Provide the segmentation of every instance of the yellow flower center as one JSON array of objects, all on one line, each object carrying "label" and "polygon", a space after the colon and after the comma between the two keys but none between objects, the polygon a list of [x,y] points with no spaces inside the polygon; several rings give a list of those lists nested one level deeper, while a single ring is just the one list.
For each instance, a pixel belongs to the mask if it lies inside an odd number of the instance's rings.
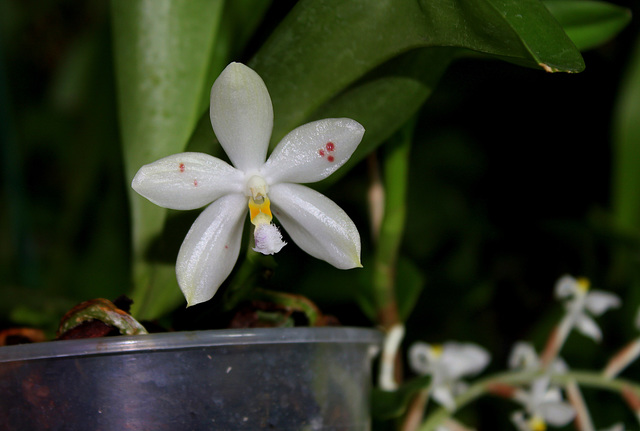
[{"label": "yellow flower center", "polygon": [[443,352],[443,348],[442,345],[437,344],[435,345],[431,345],[430,350],[431,355],[435,358],[437,358],[441,356]]},{"label": "yellow flower center", "polygon": [[584,277],[581,277],[576,280],[578,288],[579,288],[582,293],[585,293],[589,290],[590,286],[590,280]]},{"label": "yellow flower center", "polygon": [[270,208],[270,202],[269,198],[265,196],[266,197],[260,197],[256,199],[252,197],[249,198],[248,207],[249,207],[251,223],[257,226],[260,224],[269,224],[273,217]]},{"label": "yellow flower center", "polygon": [[268,190],[268,186],[262,177],[255,175],[248,180],[247,185],[249,200],[248,204],[251,222],[256,226],[270,223],[273,217],[270,208],[270,201],[267,195]]},{"label": "yellow flower center", "polygon": [[531,418],[528,425],[531,430],[532,431],[546,431],[546,424],[543,419],[538,416],[534,416],[536,417]]}]

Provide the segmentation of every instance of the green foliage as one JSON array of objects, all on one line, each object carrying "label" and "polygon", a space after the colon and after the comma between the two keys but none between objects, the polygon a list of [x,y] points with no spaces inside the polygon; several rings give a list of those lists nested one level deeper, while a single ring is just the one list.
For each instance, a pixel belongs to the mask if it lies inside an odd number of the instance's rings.
[{"label": "green foliage", "polygon": [[408,404],[418,392],[427,390],[431,382],[430,376],[421,376],[402,386],[394,391],[386,391],[379,389],[374,390],[372,396],[372,414],[374,418],[381,420],[386,420],[399,417],[405,413]]},{"label": "green foliage", "polygon": [[597,47],[616,36],[620,31],[626,27],[631,19],[631,14],[629,10],[612,4],[596,1],[586,0],[582,1],[568,0],[548,0],[543,3],[558,21],[576,46],[582,51]]}]

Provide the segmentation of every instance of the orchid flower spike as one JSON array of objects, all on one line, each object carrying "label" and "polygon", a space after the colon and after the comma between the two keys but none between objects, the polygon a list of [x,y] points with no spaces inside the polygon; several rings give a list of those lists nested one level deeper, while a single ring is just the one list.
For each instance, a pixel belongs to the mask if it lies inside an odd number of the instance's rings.
[{"label": "orchid flower spike", "polygon": [[570,327],[574,327],[582,333],[596,341],[600,341],[602,334],[600,329],[596,322],[589,314],[595,316],[599,316],[609,309],[621,306],[621,299],[616,295],[608,292],[597,290],[589,290],[590,286],[589,281],[585,278],[574,278],[567,275],[560,278],[557,282],[555,288],[555,294],[558,299],[566,299],[565,306],[567,314],[564,316]]},{"label": "orchid flower spike", "polygon": [[188,210],[208,206],[194,222],[179,251],[176,267],[177,280],[189,306],[210,300],[231,271],[239,255],[242,232],[246,212],[254,226],[255,250],[265,254],[275,254],[285,245],[278,227],[272,222],[274,214],[294,242],[307,253],[340,269],[360,268],[360,237],[356,226],[343,210],[327,197],[299,183],[313,183],[328,177],[350,158],[363,137],[364,129],[358,122],[345,118],[319,120],[298,127],[283,138],[265,162],[273,125],[273,108],[267,88],[258,74],[243,64],[231,62],[218,77],[211,90],[210,118],[214,132],[233,165],[206,154],[189,152],[172,155],[142,167],[133,179],[132,186],[135,191],[155,204],[169,209]]},{"label": "orchid flower spike", "polygon": [[431,375],[432,379],[430,387],[430,395],[440,404],[450,410],[454,410],[456,405],[454,397],[464,391],[465,385],[461,382],[461,378],[468,375],[475,375],[484,369],[490,361],[490,355],[484,348],[470,343],[449,342],[442,345],[431,345],[421,342],[417,342],[412,345],[409,351],[409,364],[416,373],[424,375]]}]

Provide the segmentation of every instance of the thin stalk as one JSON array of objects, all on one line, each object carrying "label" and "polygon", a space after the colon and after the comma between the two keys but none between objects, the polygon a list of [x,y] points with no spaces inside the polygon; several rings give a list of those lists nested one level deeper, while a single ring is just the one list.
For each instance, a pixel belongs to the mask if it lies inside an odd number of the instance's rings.
[{"label": "thin stalk", "polygon": [[[470,386],[467,391],[456,398],[456,408],[452,411],[440,408],[430,414],[422,425],[419,431],[433,431],[447,419],[455,414],[458,410],[485,395],[493,393],[493,388],[497,386],[511,386],[527,384],[531,382],[542,375],[540,372],[523,371],[525,372],[508,372],[496,374],[483,379]],[[582,371],[574,371],[563,374],[554,375],[550,378],[553,384],[566,385],[573,381],[579,385],[618,393],[627,400],[631,396],[640,398],[640,384],[624,379],[608,379],[598,372]]]},{"label": "thin stalk", "polygon": [[396,266],[399,249],[405,226],[410,146],[412,142],[415,121],[411,121],[392,137],[387,146],[383,161],[384,213],[380,226],[373,264],[373,282],[374,298],[379,322],[384,329],[388,330],[400,322],[395,288],[396,272]]}]

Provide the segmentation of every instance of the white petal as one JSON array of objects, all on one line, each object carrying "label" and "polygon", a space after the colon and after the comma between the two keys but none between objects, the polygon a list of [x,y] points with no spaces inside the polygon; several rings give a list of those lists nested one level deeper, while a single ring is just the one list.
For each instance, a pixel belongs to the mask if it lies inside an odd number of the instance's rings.
[{"label": "white petal", "polygon": [[530,428],[524,415],[524,412],[520,411],[515,411],[511,416],[511,420],[516,426],[519,431],[530,431]]},{"label": "white petal", "polygon": [[586,295],[585,302],[585,307],[594,315],[598,316],[602,314],[610,308],[618,308],[621,304],[621,299],[616,295],[606,291],[593,290]]},{"label": "white petal", "polygon": [[346,162],[351,156],[360,142],[364,134],[364,127],[354,120],[346,118],[317,120],[298,127],[284,137],[274,150],[261,171],[268,183],[273,184],[282,182],[305,183],[316,182],[329,176]]},{"label": "white petal", "polygon": [[547,394],[550,380],[549,376],[544,376],[536,379],[532,382],[530,390],[530,405],[527,407],[531,410],[536,410],[536,407],[541,404],[544,400]]},{"label": "white petal", "polygon": [[544,403],[539,406],[539,413],[548,424],[558,427],[568,424],[575,416],[575,410],[569,403],[563,402],[554,402],[552,403]]},{"label": "white petal", "polygon": [[132,187],[135,191],[155,204],[167,208],[181,210],[195,209],[211,203],[223,195],[241,191],[243,178],[243,174],[225,162],[207,154],[187,152],[173,155],[163,158],[153,163],[145,165],[138,171],[132,182]]},{"label": "white petal", "polygon": [[577,292],[578,288],[577,280],[575,278],[568,275],[565,275],[559,279],[556,283],[554,291],[557,298],[565,298],[573,295]]},{"label": "white petal", "polygon": [[575,327],[584,335],[591,338],[598,342],[602,339],[602,334],[600,329],[596,322],[590,317],[582,313],[577,316],[575,323]]},{"label": "white petal", "polygon": [[267,89],[263,81],[257,73],[241,63],[232,63],[227,66],[214,83],[211,90],[210,116],[213,129],[218,139],[234,166],[245,172],[259,169],[265,161],[273,126],[273,110],[271,100]]},{"label": "white petal", "polygon": [[430,351],[431,347],[430,345],[422,342],[416,342],[412,344],[409,350],[408,355],[409,364],[412,370],[418,374],[425,375],[430,374],[432,370],[429,351]]},{"label": "white petal", "polygon": [[454,380],[466,375],[472,375],[477,373],[484,369],[488,364],[490,360],[490,354],[483,348],[474,344],[468,343],[452,343],[445,343],[443,347],[443,351],[441,359],[442,363],[446,366],[448,377]]},{"label": "white petal", "polygon": [[456,404],[453,395],[449,389],[445,386],[436,386],[432,391],[432,398],[447,409],[451,411],[455,410]]},{"label": "white petal", "polygon": [[531,343],[523,342],[517,342],[514,346],[511,352],[508,360],[509,368],[512,369],[519,369],[517,368],[532,370],[539,368],[539,359],[534,347]]},{"label": "white petal", "polygon": [[222,197],[206,208],[196,220],[187,235],[180,249],[177,260],[176,269],[177,279],[189,306],[197,304],[211,299],[219,287],[232,270],[239,253],[244,217],[247,211],[247,198],[241,194],[233,194]]},{"label": "white petal", "polygon": [[272,186],[269,193],[274,214],[295,243],[303,250],[312,256],[325,261],[340,269],[346,269],[361,267],[360,258],[361,248],[360,237],[356,226],[342,209],[332,201],[323,195],[303,185],[283,183]]}]

